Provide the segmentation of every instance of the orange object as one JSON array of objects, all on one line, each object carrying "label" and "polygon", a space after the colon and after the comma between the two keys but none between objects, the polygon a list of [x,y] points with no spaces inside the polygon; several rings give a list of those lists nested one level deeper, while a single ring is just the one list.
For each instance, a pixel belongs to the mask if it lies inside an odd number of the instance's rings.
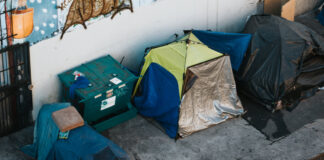
[{"label": "orange object", "polygon": [[84,121],[83,119],[77,110],[72,106],[65,108],[52,113],[52,117],[57,126],[60,130],[61,132],[65,132],[84,125]]},{"label": "orange object", "polygon": [[[34,9],[32,8],[28,8],[26,2],[21,2],[23,3],[20,3],[16,10],[12,12],[12,29],[14,37],[14,38],[19,39],[24,38],[28,36],[32,33],[33,29],[33,21]],[[22,6],[20,4],[22,4],[27,8],[22,10],[17,10],[17,9]]]}]

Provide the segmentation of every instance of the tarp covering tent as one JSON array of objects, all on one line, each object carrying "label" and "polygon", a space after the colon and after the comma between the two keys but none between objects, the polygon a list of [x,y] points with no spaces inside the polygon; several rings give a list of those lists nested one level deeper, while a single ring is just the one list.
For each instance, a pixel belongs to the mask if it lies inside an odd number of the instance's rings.
[{"label": "tarp covering tent", "polygon": [[323,6],[322,4],[320,12],[317,17],[317,18],[322,25],[324,25],[324,6],[323,8],[324,4],[323,2]]},{"label": "tarp covering tent", "polygon": [[164,46],[151,49],[145,57],[145,61],[140,74],[144,78],[140,78],[136,84],[134,102],[140,114],[153,118],[159,122],[166,132],[171,138],[175,138],[177,133],[182,137],[189,135],[193,133],[224,121],[229,118],[243,113],[243,109],[239,99],[236,93],[236,87],[233,75],[229,56],[226,56],[204,45],[192,32],[179,40]]},{"label": "tarp covering tent", "polygon": [[[324,8],[324,2],[319,8],[312,10],[302,15],[298,16],[295,18],[296,22],[302,23],[303,24],[316,32],[320,35],[324,37],[324,9],[321,8]],[[320,19],[323,19],[323,25],[321,24]]]},{"label": "tarp covering tent", "polygon": [[218,52],[230,55],[230,56],[232,67],[235,71],[238,71],[248,47],[251,39],[251,34],[231,33],[204,31],[195,30],[191,32],[199,39],[199,40],[210,48]]},{"label": "tarp covering tent", "polygon": [[187,68],[184,92],[180,108],[179,125],[179,129],[178,134],[182,137],[189,135],[194,132],[204,129],[239,115],[244,112],[241,102],[238,97],[236,91],[236,86],[232,71],[231,64],[229,56],[224,56]]},{"label": "tarp covering tent", "polygon": [[243,62],[237,77],[239,91],[252,98],[270,110],[280,109],[287,106],[287,109],[292,109],[298,104],[300,100],[308,97],[312,95],[317,91],[318,87],[324,85],[324,38],[309,28],[299,23],[289,21],[279,17],[265,15],[263,16],[252,16],[249,20],[245,28],[245,33],[249,33],[253,35],[250,47]]}]

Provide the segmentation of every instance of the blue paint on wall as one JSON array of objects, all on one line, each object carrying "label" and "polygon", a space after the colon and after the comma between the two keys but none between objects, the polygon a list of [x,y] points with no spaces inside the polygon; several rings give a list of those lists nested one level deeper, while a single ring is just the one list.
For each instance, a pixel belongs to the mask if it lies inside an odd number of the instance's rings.
[{"label": "blue paint on wall", "polygon": [[57,1],[55,0],[27,0],[28,2],[27,3],[28,7],[34,8],[34,28],[32,34],[26,38],[26,41],[28,41],[32,44],[34,44],[40,41],[45,39],[50,38],[56,35],[58,31],[58,21],[57,10],[56,5],[57,7]]}]

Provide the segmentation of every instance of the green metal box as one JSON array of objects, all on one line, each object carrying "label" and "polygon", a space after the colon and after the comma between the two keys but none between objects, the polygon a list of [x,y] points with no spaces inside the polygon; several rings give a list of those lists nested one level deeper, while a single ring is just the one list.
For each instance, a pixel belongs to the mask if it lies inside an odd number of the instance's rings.
[{"label": "green metal box", "polygon": [[[109,55],[108,56],[102,57],[85,64],[83,64],[58,75],[63,87],[63,97],[66,101],[70,101],[78,110],[86,121],[98,131],[103,131],[136,116],[137,111],[132,105],[130,101],[134,83],[137,78],[119,63]],[[75,98],[70,98],[69,93],[69,89],[75,80],[75,76],[72,74],[77,71],[81,73],[92,83],[87,88],[75,90]]]}]

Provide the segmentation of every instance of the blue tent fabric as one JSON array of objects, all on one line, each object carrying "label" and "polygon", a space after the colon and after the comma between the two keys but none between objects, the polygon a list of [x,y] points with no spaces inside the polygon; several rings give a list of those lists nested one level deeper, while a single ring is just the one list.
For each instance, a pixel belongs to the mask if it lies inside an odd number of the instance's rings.
[{"label": "blue tent fabric", "polygon": [[318,16],[317,17],[319,21],[323,26],[324,24],[324,8],[322,8],[322,9]]},{"label": "blue tent fabric", "polygon": [[248,48],[252,36],[251,34],[229,33],[218,32],[206,31],[195,30],[191,32],[199,39],[199,40],[210,48],[216,51],[224,54],[228,54],[230,56],[232,67],[237,72],[243,60],[245,54]]},{"label": "blue tent fabric", "polygon": [[115,144],[97,132],[87,125],[83,126],[70,131],[68,139],[60,139],[56,141],[53,147],[48,155],[47,160],[91,160],[100,159],[95,155],[101,153],[101,159],[104,157],[105,160],[113,160],[122,159],[124,160],[129,159],[125,151]]},{"label": "blue tent fabric", "polygon": [[162,126],[169,137],[174,138],[177,136],[178,127],[179,111],[180,101],[178,85],[176,78],[169,72],[158,64],[152,63],[147,70],[142,80],[140,85],[141,95],[136,95],[134,98],[134,102],[136,107],[141,115],[155,119]]},{"label": "blue tent fabric", "polygon": [[38,118],[37,118],[34,130],[34,137],[33,144],[22,147],[21,150],[28,155],[39,160],[45,160],[47,156],[53,145],[57,139],[59,131],[58,127],[56,125],[52,119],[51,116],[52,113],[59,110],[67,107],[72,105],[69,103],[58,103],[54,104],[49,104],[43,105],[40,111],[39,110]]}]

